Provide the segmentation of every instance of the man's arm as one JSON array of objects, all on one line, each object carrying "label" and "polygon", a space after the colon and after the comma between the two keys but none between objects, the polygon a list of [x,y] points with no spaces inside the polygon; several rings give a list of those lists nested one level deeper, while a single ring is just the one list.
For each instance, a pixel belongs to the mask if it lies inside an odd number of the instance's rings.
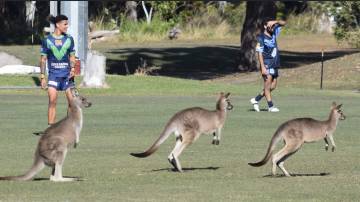
[{"label": "man's arm", "polygon": [[40,76],[41,88],[44,89],[46,88],[45,70],[46,66],[47,56],[43,55],[42,55],[40,59]]},{"label": "man's arm", "polygon": [[269,21],[268,23],[268,27],[272,27],[274,24],[278,24],[280,26],[285,26],[286,25],[286,21],[280,20],[272,20],[274,21]]},{"label": "man's arm", "polygon": [[257,52],[258,58],[260,65],[260,70],[262,75],[266,75],[266,70],[264,62],[264,60],[263,56],[261,52]]},{"label": "man's arm", "polygon": [[70,69],[71,67],[70,72],[70,78],[71,78],[75,76],[75,69],[76,59],[75,55],[71,54],[70,57]]}]

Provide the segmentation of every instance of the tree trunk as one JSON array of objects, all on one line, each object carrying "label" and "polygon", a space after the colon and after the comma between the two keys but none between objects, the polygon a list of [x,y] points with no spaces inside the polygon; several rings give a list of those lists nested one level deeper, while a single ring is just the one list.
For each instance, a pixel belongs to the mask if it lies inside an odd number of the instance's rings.
[{"label": "tree trunk", "polygon": [[218,3],[218,8],[222,15],[223,14],[225,13],[225,8],[227,4],[227,1],[220,1],[216,2]]},{"label": "tree trunk", "polygon": [[275,6],[275,2],[271,1],[248,1],[246,7],[246,15],[241,34],[241,42],[240,40],[241,46],[239,56],[239,60],[238,71],[256,71],[258,66],[258,62],[255,50],[256,45],[257,41],[257,35],[260,33],[262,20],[267,17],[275,18],[276,7]]},{"label": "tree trunk", "polygon": [[152,16],[153,7],[151,5],[149,12],[147,9],[145,3],[145,1],[141,1],[144,12],[146,16],[147,25],[148,24],[152,23],[151,22]]},{"label": "tree trunk", "polygon": [[136,11],[137,6],[137,2],[135,1],[126,1],[126,11],[125,11],[127,19],[134,22],[137,22],[137,9]]}]

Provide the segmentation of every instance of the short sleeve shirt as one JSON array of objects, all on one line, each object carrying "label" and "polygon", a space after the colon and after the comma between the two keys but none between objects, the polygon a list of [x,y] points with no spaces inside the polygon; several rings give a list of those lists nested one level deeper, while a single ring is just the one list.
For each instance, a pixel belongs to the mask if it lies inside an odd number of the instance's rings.
[{"label": "short sleeve shirt", "polygon": [[275,64],[276,62],[278,67],[279,65],[279,52],[277,44],[277,39],[279,35],[281,30],[281,26],[277,25],[276,26],[274,29],[274,31],[271,37],[268,36],[263,33],[258,36],[257,39],[256,51],[260,53],[262,53],[263,56],[265,61],[274,60],[275,60]]},{"label": "short sleeve shirt", "polygon": [[65,77],[69,76],[70,70],[70,55],[75,55],[74,42],[73,38],[69,35],[53,36],[55,35],[49,35],[43,39],[41,47],[41,55],[47,56],[49,75],[57,77]]}]

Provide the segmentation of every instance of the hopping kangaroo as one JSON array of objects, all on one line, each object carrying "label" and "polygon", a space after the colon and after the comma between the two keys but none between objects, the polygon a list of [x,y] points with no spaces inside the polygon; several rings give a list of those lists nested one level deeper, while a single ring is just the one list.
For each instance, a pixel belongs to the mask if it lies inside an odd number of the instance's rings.
[{"label": "hopping kangaroo", "polygon": [[43,169],[46,165],[52,168],[52,173],[50,177],[50,181],[72,181],[76,178],[64,178],[62,174],[62,168],[68,148],[70,145],[74,144],[75,147],[79,142],[79,137],[82,127],[83,122],[82,111],[82,107],[90,107],[91,103],[77,93],[76,89],[71,89],[73,97],[72,101],[70,103],[70,108],[67,117],[52,125],[43,132],[39,140],[35,154],[33,166],[23,175],[17,176],[0,177],[0,180],[14,180],[23,181],[32,179],[35,175]]},{"label": "hopping kangaroo", "polygon": [[221,130],[225,122],[227,110],[231,110],[233,107],[230,102],[229,97],[230,93],[225,94],[221,92],[216,105],[216,110],[212,111],[207,110],[199,107],[189,108],[183,110],[178,112],[169,120],[159,138],[153,144],[149,149],[142,153],[132,153],[130,154],[136,157],[143,158],[148,156],[155,152],[164,141],[173,133],[175,134],[176,138],[176,143],[174,148],[168,157],[169,162],[172,164],[177,171],[182,172],[182,168],[178,158],[185,148],[189,145],[197,140],[201,134],[206,133],[206,134],[213,133],[214,135],[213,139],[212,144],[217,145],[219,144],[221,136]]},{"label": "hopping kangaroo", "polygon": [[[337,105],[333,102],[328,120],[324,121],[320,121],[309,118],[299,118],[288,121],[282,124],[277,130],[273,136],[271,140],[265,156],[260,162],[254,163],[247,163],[251,166],[258,167],[266,164],[268,160],[272,157],[272,161],[273,165],[272,170],[272,174],[275,175],[276,173],[276,167],[278,166],[287,177],[291,175],[285,170],[284,165],[284,161],[290,156],[300,149],[301,146],[305,143],[312,142],[324,139],[325,143],[325,149],[328,150],[328,138],[330,139],[332,146],[332,151],[335,151],[335,143],[333,137],[335,131],[339,120],[344,120],[345,116],[340,108],[343,105]],[[275,150],[276,143],[283,139],[286,145],[278,152],[274,155],[272,155],[274,148]]]}]

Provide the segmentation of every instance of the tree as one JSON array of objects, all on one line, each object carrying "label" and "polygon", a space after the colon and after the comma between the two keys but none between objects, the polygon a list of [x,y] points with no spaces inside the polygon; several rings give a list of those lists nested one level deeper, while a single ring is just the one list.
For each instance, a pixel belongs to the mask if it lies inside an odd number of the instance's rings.
[{"label": "tree", "polygon": [[275,2],[271,1],[248,1],[246,7],[246,15],[241,34],[241,41],[240,39],[241,46],[239,56],[239,60],[238,71],[257,71],[257,59],[256,55],[255,48],[257,41],[257,36],[262,28],[261,23],[264,18],[269,17],[275,18],[276,10]]},{"label": "tree", "polygon": [[137,22],[137,9],[136,11],[137,6],[137,2],[135,1],[126,1],[126,11],[125,11],[127,19],[134,22]]},{"label": "tree", "polygon": [[345,40],[351,45],[355,47],[360,47],[360,2],[350,2],[346,1],[346,2],[339,1],[337,2],[333,2],[334,6],[330,8],[330,12],[335,16],[336,25],[335,32],[334,31],[335,37],[339,40]]},{"label": "tree", "polygon": [[152,4],[150,4],[150,10],[148,11],[145,4],[145,1],[141,1],[142,5],[142,7],[146,16],[147,25],[148,24],[152,23],[151,22],[153,9]]}]

